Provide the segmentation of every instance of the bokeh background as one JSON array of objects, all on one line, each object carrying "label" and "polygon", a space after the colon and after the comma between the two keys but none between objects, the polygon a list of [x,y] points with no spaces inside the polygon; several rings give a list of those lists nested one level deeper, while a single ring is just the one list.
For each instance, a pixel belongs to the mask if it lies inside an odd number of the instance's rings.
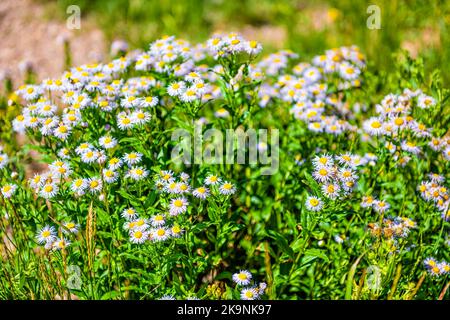
[{"label": "bokeh background", "polygon": [[[372,66],[381,70],[390,70],[395,60],[395,54],[405,49],[413,57],[423,57],[426,70],[440,69],[446,83],[450,81],[450,1],[440,0],[411,0],[407,1],[391,0],[320,0],[316,1],[296,0],[242,0],[236,1],[214,0],[61,0],[57,1],[39,0],[0,0],[0,71],[2,75],[9,74],[16,83],[24,80],[24,70],[32,66],[39,78],[58,76],[67,64],[64,57],[63,39],[70,39],[71,65],[109,59],[111,43],[118,39],[128,41],[130,48],[146,48],[149,42],[167,34],[195,41],[203,41],[216,31],[236,31],[263,43],[267,53],[284,48],[292,49],[306,59],[329,48],[345,45],[356,44],[362,48]],[[67,9],[71,5],[79,5],[82,17],[80,30],[70,30],[66,27]],[[368,5],[377,5],[381,10],[381,30],[371,30],[366,26]]]}]

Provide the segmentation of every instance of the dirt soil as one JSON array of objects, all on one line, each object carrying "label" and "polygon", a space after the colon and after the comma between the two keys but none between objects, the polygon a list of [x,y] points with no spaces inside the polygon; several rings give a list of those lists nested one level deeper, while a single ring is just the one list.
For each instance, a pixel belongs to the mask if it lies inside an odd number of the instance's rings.
[{"label": "dirt soil", "polygon": [[0,0],[0,37],[1,41],[0,52],[0,74],[6,71],[11,74],[16,86],[23,82],[23,73],[20,69],[20,64],[26,61],[31,63],[40,80],[49,77],[59,77],[64,70],[64,51],[61,39],[65,37],[70,41],[72,56],[72,65],[77,65],[97,61],[103,56],[106,51],[103,33],[97,28],[82,19],[80,30],[69,30],[64,21],[49,20],[46,14],[47,6],[31,0]]}]

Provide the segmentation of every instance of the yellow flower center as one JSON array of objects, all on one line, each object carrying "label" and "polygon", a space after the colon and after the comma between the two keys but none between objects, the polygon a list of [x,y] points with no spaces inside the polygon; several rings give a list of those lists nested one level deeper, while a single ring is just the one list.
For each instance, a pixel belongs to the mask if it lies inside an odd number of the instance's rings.
[{"label": "yellow flower center", "polygon": [[174,201],[174,206],[178,207],[182,207],[183,205],[183,201],[179,199],[178,199]]},{"label": "yellow flower center", "polygon": [[98,181],[94,180],[90,182],[90,186],[91,188],[95,188],[98,187],[99,184]]},{"label": "yellow flower center", "polygon": [[109,170],[105,172],[105,175],[110,178],[111,177],[113,177],[114,173],[113,171]]},{"label": "yellow flower center", "polygon": [[176,234],[180,233],[181,231],[180,227],[179,226],[176,226],[172,227],[172,232]]},{"label": "yellow flower center", "polygon": [[403,125],[404,121],[402,118],[396,118],[395,121],[394,121],[397,126]]},{"label": "yellow flower center", "polygon": [[247,275],[243,273],[239,273],[241,274],[238,274],[238,278],[241,280],[246,280],[247,279]]},{"label": "yellow flower center", "polygon": [[381,123],[378,121],[374,121],[373,123],[372,121],[371,127],[377,129],[381,127]]},{"label": "yellow flower center", "polygon": [[198,192],[203,194],[204,192],[205,194],[206,190],[204,187],[199,187],[197,190]]}]

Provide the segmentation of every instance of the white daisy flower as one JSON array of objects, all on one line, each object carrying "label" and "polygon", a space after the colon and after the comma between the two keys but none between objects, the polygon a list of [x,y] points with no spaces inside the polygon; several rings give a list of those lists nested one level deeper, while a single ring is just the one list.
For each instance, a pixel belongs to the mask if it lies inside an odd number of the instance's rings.
[{"label": "white daisy flower", "polygon": [[133,229],[146,230],[150,227],[149,226],[147,219],[141,218],[137,218],[139,219],[133,220],[134,224],[134,225]]},{"label": "white daisy flower", "polygon": [[431,107],[435,105],[436,103],[436,101],[431,97],[424,94],[420,94],[418,98],[418,102],[417,104],[419,108],[426,109]]},{"label": "white daisy flower", "polygon": [[70,150],[66,148],[61,148],[58,152],[57,154],[59,158],[64,159],[70,159]]},{"label": "white daisy flower", "polygon": [[82,143],[75,149],[75,153],[79,155],[81,155],[86,152],[89,151],[94,148],[93,147],[92,144],[88,143]]},{"label": "white daisy flower", "polygon": [[160,228],[156,228],[151,231],[151,240],[158,241],[163,241],[169,238],[170,234],[170,232],[167,228],[163,227],[158,227]]},{"label": "white daisy flower", "polygon": [[241,290],[241,295],[240,295],[242,300],[254,300],[258,298],[259,294],[259,290],[258,290],[255,288],[245,288]]},{"label": "white daisy flower", "polygon": [[119,174],[115,171],[109,168],[105,169],[103,169],[102,172],[103,178],[106,183],[113,183],[117,181],[119,177]]},{"label": "white daisy flower", "polygon": [[184,198],[174,198],[176,199],[172,199],[169,206],[169,211],[170,215],[175,216],[180,214],[186,212],[188,204],[189,204],[187,200]]},{"label": "white daisy flower", "polygon": [[81,154],[81,161],[88,164],[94,163],[97,159],[98,157],[98,153],[97,151],[93,149],[89,149]]},{"label": "white daisy flower", "polygon": [[39,244],[49,243],[53,243],[56,239],[56,233],[57,235],[55,228],[52,226],[47,226],[49,225],[45,226],[39,230],[36,236],[36,238]]},{"label": "white daisy flower", "polygon": [[229,111],[224,108],[221,108],[217,110],[214,114],[216,118],[225,118],[229,116]]},{"label": "white daisy flower", "polygon": [[99,145],[104,148],[106,149],[110,149],[115,147],[117,144],[117,140],[114,138],[110,136],[104,136],[99,139]]},{"label": "white daisy flower", "polygon": [[117,124],[120,130],[125,130],[130,128],[133,127],[134,124],[131,118],[127,115],[123,113],[124,114],[119,114],[117,117]]},{"label": "white daisy flower", "polygon": [[118,158],[112,157],[108,162],[108,168],[112,170],[116,170],[120,168],[122,164],[122,160]]},{"label": "white daisy flower", "polygon": [[310,196],[306,199],[306,200],[305,204],[308,210],[313,211],[320,211],[323,207],[323,202],[318,197]]},{"label": "white daisy flower", "polygon": [[246,270],[241,270],[237,273],[233,274],[232,279],[236,284],[243,286],[249,285],[251,281],[252,277],[252,276],[250,272]]},{"label": "white daisy flower", "polygon": [[121,214],[122,217],[128,220],[132,220],[136,219],[138,215],[135,209],[130,207],[123,210]]},{"label": "white daisy flower", "polygon": [[38,110],[38,114],[44,117],[49,117],[54,115],[57,109],[57,107],[56,106],[49,103],[40,103],[39,106]]},{"label": "white daisy flower", "polygon": [[158,104],[158,100],[159,101],[157,97],[147,96],[148,97],[141,98],[141,106],[145,108],[148,107],[154,107]]},{"label": "white daisy flower", "polygon": [[18,133],[23,133],[25,132],[26,124],[26,119],[24,115],[18,115],[12,122],[13,130]]},{"label": "white daisy flower", "polygon": [[8,163],[9,159],[8,155],[3,153],[0,153],[0,169],[4,169],[2,168],[6,167],[7,163]]},{"label": "white daisy flower", "polygon": [[236,191],[236,187],[232,184],[229,182],[225,181],[219,188],[219,192],[224,195],[231,195],[235,193]]},{"label": "white daisy flower", "polygon": [[313,173],[313,178],[321,183],[323,183],[329,181],[332,179],[334,171],[331,167],[321,166],[323,167],[318,167]]},{"label": "white daisy flower", "polygon": [[92,177],[87,180],[87,189],[88,189],[90,193],[94,194],[95,193],[99,193],[102,189],[102,181],[101,179],[96,177]]},{"label": "white daisy flower", "polygon": [[253,55],[258,55],[262,50],[262,45],[256,41],[252,40],[253,41],[246,41],[244,45],[244,49],[248,54]]},{"label": "white daisy flower", "polygon": [[206,177],[205,181],[204,181],[206,185],[216,185],[220,183],[221,182],[221,178],[215,175],[210,175]]},{"label": "white daisy flower", "polygon": [[77,194],[79,195],[83,195],[87,187],[87,180],[82,178],[74,179],[71,185],[71,190]]},{"label": "white daisy flower", "polygon": [[341,181],[345,182],[350,181],[354,181],[358,179],[358,177],[355,172],[351,169],[347,168],[340,168],[339,171],[339,177]]},{"label": "white daisy flower", "polygon": [[188,174],[184,172],[183,171],[180,175],[180,180],[182,180],[184,182],[188,182],[190,178],[189,174]]},{"label": "white daisy flower", "polygon": [[67,234],[67,233],[71,233],[76,234],[78,233],[79,225],[72,221],[62,224],[64,225],[62,226],[66,227],[62,229],[63,232]]},{"label": "white daisy flower", "polygon": [[100,150],[99,152],[97,149],[96,154],[96,158],[97,156],[96,162],[101,165],[105,163],[107,159],[107,158],[106,154],[104,150]]},{"label": "white daisy flower", "polygon": [[202,187],[197,188],[192,192],[193,196],[200,199],[205,199],[209,196],[210,192],[208,188],[202,186]]},{"label": "white daisy flower", "polygon": [[177,225],[175,225],[170,228],[170,235],[175,238],[177,238],[181,237],[182,234],[184,230],[183,230]]},{"label": "white daisy flower", "polygon": [[40,188],[40,187],[45,183],[46,179],[45,175],[38,174],[34,174],[33,178],[30,178],[29,181],[29,185],[30,183],[31,188],[36,189]]},{"label": "white daisy flower", "polygon": [[161,300],[176,300],[175,297],[174,297],[171,295],[165,295],[160,298],[158,299]]},{"label": "white daisy flower", "polygon": [[177,96],[181,95],[184,91],[186,87],[185,83],[182,81],[177,81],[179,82],[175,82],[169,85],[167,89],[168,95],[174,97],[172,96]]},{"label": "white daisy flower", "polygon": [[45,118],[47,119],[42,119],[42,127],[40,128],[40,132],[45,136],[52,134],[53,130],[59,123],[59,119],[56,115],[55,117]]},{"label": "white daisy flower", "polygon": [[192,86],[182,93],[182,94],[180,98],[182,101],[187,103],[192,102],[199,99],[198,98],[197,91]]},{"label": "white daisy flower", "polygon": [[131,95],[130,95],[122,99],[121,100],[121,105],[125,108],[134,108],[139,106],[141,102],[140,99],[135,96]]},{"label": "white daisy flower", "polygon": [[375,211],[380,214],[386,212],[390,207],[389,203],[385,201],[381,200],[375,200],[372,206]]},{"label": "white daisy flower", "polygon": [[161,226],[165,224],[165,217],[163,215],[159,214],[152,216],[150,220],[151,220],[150,222],[153,227]]},{"label": "white daisy flower", "polygon": [[149,234],[149,233],[143,230],[137,229],[130,231],[130,240],[132,243],[141,244],[148,240]]},{"label": "white daisy flower", "polygon": [[167,183],[166,183],[163,188],[164,191],[171,194],[177,194],[181,193],[179,187],[179,183],[175,182],[176,181],[172,181]]},{"label": "white daisy flower", "polygon": [[59,189],[57,185],[53,183],[48,183],[47,181],[42,187],[39,193],[42,197],[48,199],[53,197],[58,193]]},{"label": "white daisy flower", "polygon": [[4,197],[8,199],[13,195],[17,188],[17,185],[13,184],[6,184],[8,185],[4,185],[1,189],[1,192]]},{"label": "white daisy flower", "polygon": [[421,148],[418,146],[417,146],[415,142],[411,141],[402,141],[401,146],[402,150],[409,152],[415,155],[418,155],[420,152],[421,154]]},{"label": "white daisy flower", "polygon": [[324,184],[321,189],[322,189],[323,194],[327,197],[334,200],[335,199],[338,197],[340,189],[339,185],[334,183],[326,183],[328,184]]},{"label": "white daisy flower", "polygon": [[331,156],[326,154],[324,154],[320,156],[315,156],[312,161],[313,165],[315,169],[320,168],[325,166],[330,168],[334,166],[334,164],[333,160]]},{"label": "white daisy flower", "polygon": [[151,120],[151,116],[148,112],[140,110],[137,110],[131,114],[130,117],[132,120],[134,124],[138,124],[139,125],[147,123]]},{"label": "white daisy flower", "polygon": [[167,182],[172,182],[174,180],[173,173],[172,171],[171,171],[164,170],[160,172],[160,176],[162,181]]},{"label": "white daisy flower", "polygon": [[383,134],[384,130],[383,126],[383,122],[381,119],[377,118],[371,118],[368,120],[364,121],[363,126],[364,130],[371,135],[375,135],[375,136]]},{"label": "white daisy flower", "polygon": [[130,153],[126,153],[123,157],[123,161],[129,165],[129,166],[134,165],[140,162],[142,158],[142,154],[137,152],[132,152]]},{"label": "white daisy flower", "polygon": [[180,194],[187,193],[191,192],[190,191],[190,187],[187,183],[183,182],[179,182],[178,184],[177,182],[177,189],[178,189]]},{"label": "white daisy flower", "polygon": [[127,176],[136,181],[137,181],[141,180],[147,177],[149,173],[144,167],[133,167],[128,171]]},{"label": "white daisy flower", "polygon": [[432,150],[437,152],[441,150],[443,146],[442,140],[436,138],[432,138],[428,145]]},{"label": "white daisy flower", "polygon": [[70,241],[63,238],[58,238],[53,242],[52,247],[55,250],[62,250],[66,248],[70,245]]}]

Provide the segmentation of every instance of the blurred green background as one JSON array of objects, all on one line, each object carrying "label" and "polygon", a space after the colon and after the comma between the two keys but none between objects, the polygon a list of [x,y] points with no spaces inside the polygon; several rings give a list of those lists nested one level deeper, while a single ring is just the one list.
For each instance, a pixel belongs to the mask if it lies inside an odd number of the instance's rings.
[{"label": "blurred green background", "polygon": [[[450,18],[450,1],[426,0],[399,1],[395,0],[320,0],[316,1],[296,0],[242,0],[236,1],[214,0],[187,0],[177,1],[155,0],[58,0],[56,10],[50,10],[51,14],[62,19],[66,17],[66,7],[75,4],[80,6],[83,17],[92,21],[103,30],[109,42],[119,38],[129,41],[131,47],[145,47],[151,41],[165,34],[173,35],[195,41],[203,40],[216,31],[241,31],[248,37],[252,36],[263,43],[267,52],[286,47],[297,52],[303,57],[309,57],[329,48],[344,45],[356,44],[361,47],[375,66],[383,70],[389,70],[393,65],[392,53],[396,52],[401,48],[407,49],[413,57],[422,56],[427,70],[440,68],[447,84],[450,77],[450,34],[449,30]],[[370,30],[366,24],[370,14],[366,12],[369,5],[378,5],[381,13],[381,29]],[[42,2],[50,2],[43,0],[34,0]]]}]

